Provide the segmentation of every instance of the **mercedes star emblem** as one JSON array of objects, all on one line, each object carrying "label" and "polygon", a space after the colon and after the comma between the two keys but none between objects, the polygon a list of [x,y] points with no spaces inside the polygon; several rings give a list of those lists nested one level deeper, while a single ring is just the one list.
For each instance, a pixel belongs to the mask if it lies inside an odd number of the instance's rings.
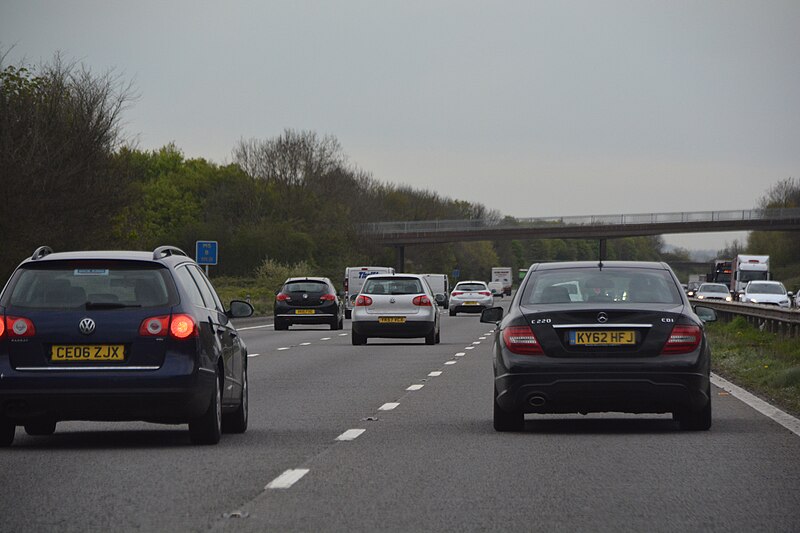
[{"label": "mercedes star emblem", "polygon": [[608,320],[608,315],[604,312],[600,312],[597,317],[597,321],[600,323],[606,323]]}]

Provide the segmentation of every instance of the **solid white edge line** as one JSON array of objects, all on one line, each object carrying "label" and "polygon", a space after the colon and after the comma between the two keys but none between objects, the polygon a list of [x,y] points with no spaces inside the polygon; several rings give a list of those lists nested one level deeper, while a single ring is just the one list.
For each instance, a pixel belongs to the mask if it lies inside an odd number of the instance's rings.
[{"label": "solid white edge line", "polygon": [[414,384],[405,389],[408,391],[416,391],[421,389],[425,386],[421,384]]},{"label": "solid white edge line", "polygon": [[390,402],[383,404],[380,408],[379,406],[379,410],[383,411],[387,411],[395,409],[400,404],[397,402]]},{"label": "solid white edge line", "polygon": [[338,441],[351,441],[355,439],[365,432],[365,429],[349,429],[340,435],[335,439]]},{"label": "solid white edge line", "polygon": [[749,392],[717,375],[713,373],[711,375],[711,383],[720,388],[721,388],[757,411],[773,420],[800,437],[800,420],[762,400]]},{"label": "solid white edge line", "polygon": [[291,469],[284,472],[268,484],[264,489],[288,489],[295,483],[298,481],[310,471],[309,469]]},{"label": "solid white edge line", "polygon": [[268,324],[264,325],[236,328],[238,332],[239,331],[243,331],[248,330],[265,328],[274,326],[272,325],[274,324]]}]

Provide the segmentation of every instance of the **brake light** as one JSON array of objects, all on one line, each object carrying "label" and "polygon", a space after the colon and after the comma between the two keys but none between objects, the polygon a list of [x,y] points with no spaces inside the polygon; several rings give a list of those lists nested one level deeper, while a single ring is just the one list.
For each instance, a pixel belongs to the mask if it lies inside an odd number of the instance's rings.
[{"label": "brake light", "polygon": [[284,293],[280,293],[276,295],[276,300],[279,301],[284,301],[291,300],[291,297]]},{"label": "brake light", "polygon": [[545,355],[536,337],[529,326],[509,326],[503,330],[502,337],[507,348],[513,353],[524,355]]},{"label": "brake light", "polygon": [[479,291],[478,295],[479,294],[485,296],[491,296],[491,292],[485,291]]},{"label": "brake light", "polygon": [[369,296],[361,295],[360,295],[356,298],[355,302],[355,306],[368,306],[372,305],[373,301]]},{"label": "brake light", "polygon": [[333,294],[325,294],[320,297],[320,300],[325,301],[334,301],[336,298],[337,297]]},{"label": "brake light", "polygon": [[27,318],[7,316],[5,322],[5,329],[7,330],[9,338],[16,338],[33,337],[35,334],[35,328],[33,322]]},{"label": "brake light", "polygon": [[453,291],[452,294],[452,296],[459,296],[465,293],[462,292],[460,291]]},{"label": "brake light", "polygon": [[688,353],[696,350],[700,343],[702,336],[702,332],[701,328],[695,325],[675,325],[670,335],[661,352],[662,355]]},{"label": "brake light", "polygon": [[421,296],[416,296],[412,301],[413,305],[420,306],[428,306],[428,307],[432,306],[432,304],[429,298],[425,295],[419,295]]},{"label": "brake light", "polygon": [[177,314],[172,317],[169,329],[172,336],[178,339],[185,339],[191,336],[197,336],[198,332],[193,318],[189,315],[181,314]]},{"label": "brake light", "polygon": [[139,335],[144,336],[166,336],[168,332],[169,319],[169,315],[162,316],[150,317],[143,320],[139,329]]},{"label": "brake light", "polygon": [[5,321],[1,316],[0,318],[0,338],[2,338],[5,331]]}]

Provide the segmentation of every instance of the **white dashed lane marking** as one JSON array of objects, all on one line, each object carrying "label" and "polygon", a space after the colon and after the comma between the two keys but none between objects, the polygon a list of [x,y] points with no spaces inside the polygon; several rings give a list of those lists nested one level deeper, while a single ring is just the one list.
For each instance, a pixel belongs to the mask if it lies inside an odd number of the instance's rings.
[{"label": "white dashed lane marking", "polygon": [[462,357],[466,355],[465,352],[459,352],[455,354],[455,357]]},{"label": "white dashed lane marking", "polygon": [[257,357],[261,355],[262,354],[256,353],[252,354],[248,354],[248,356],[246,357],[250,358]]},{"label": "white dashed lane marking", "polygon": [[280,347],[282,348],[277,348],[278,352],[279,351],[289,350],[291,348],[289,347]]},{"label": "white dashed lane marking", "polygon": [[387,411],[395,409],[400,404],[397,402],[390,402],[382,405],[379,409],[379,410],[383,411]]},{"label": "white dashed lane marking", "polygon": [[322,341],[326,341],[331,340],[331,337],[327,337],[319,339]]},{"label": "white dashed lane marking", "polygon": [[471,344],[476,345],[478,345],[482,343],[479,341],[475,341]]},{"label": "white dashed lane marking", "polygon": [[348,336],[348,334],[346,333],[340,333],[339,336],[341,337]]},{"label": "white dashed lane marking", "polygon": [[442,371],[433,371],[428,374],[429,377],[437,377],[442,375]]},{"label": "white dashed lane marking", "polygon": [[289,488],[298,481],[310,471],[309,469],[291,469],[286,471],[268,484],[264,489],[287,489]]},{"label": "white dashed lane marking", "polygon": [[335,439],[338,441],[350,441],[355,439],[365,432],[365,429],[349,429],[340,435]]},{"label": "white dashed lane marking", "polygon": [[453,365],[457,363],[458,362],[453,360],[451,361],[447,361],[443,364],[448,365]]},{"label": "white dashed lane marking", "polygon": [[465,350],[473,350],[474,348],[474,346],[468,346],[470,347],[465,347]]},{"label": "white dashed lane marking", "polygon": [[410,391],[416,391],[421,389],[425,386],[421,384],[415,384],[410,386],[405,390]]},{"label": "white dashed lane marking", "polygon": [[312,344],[308,342],[303,342],[305,343],[301,343],[298,345],[303,346],[308,346]]}]

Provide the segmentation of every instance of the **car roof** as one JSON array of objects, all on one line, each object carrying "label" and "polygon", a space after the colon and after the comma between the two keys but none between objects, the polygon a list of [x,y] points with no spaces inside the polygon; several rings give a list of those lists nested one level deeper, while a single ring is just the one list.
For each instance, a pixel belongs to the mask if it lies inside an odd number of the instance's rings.
[{"label": "car roof", "polygon": [[409,278],[422,279],[423,275],[419,274],[405,273],[379,273],[370,275],[365,279],[378,278]]},{"label": "car roof", "polygon": [[462,281],[460,281],[456,284],[474,283],[477,283],[486,285],[486,282],[479,280],[466,280]]},{"label": "car roof", "polygon": [[323,282],[330,283],[329,279],[325,277],[319,277],[309,276],[307,277],[291,277],[286,279],[285,283],[300,281],[318,281]]},{"label": "car roof", "polygon": [[[593,268],[600,269],[600,264],[596,261],[570,261],[568,262],[555,262],[539,263],[533,264],[530,268],[538,271],[574,268]],[[650,269],[669,270],[668,266],[665,262],[642,261],[602,261],[602,269],[611,268],[635,268]]]},{"label": "car roof", "polygon": [[93,260],[108,261],[113,260],[140,261],[152,263],[172,263],[190,261],[194,264],[194,260],[178,248],[165,246],[157,248],[153,251],[111,250],[101,250],[54,252],[45,247],[38,248],[34,254],[23,261],[19,266],[26,266],[57,261],[84,260]]}]

